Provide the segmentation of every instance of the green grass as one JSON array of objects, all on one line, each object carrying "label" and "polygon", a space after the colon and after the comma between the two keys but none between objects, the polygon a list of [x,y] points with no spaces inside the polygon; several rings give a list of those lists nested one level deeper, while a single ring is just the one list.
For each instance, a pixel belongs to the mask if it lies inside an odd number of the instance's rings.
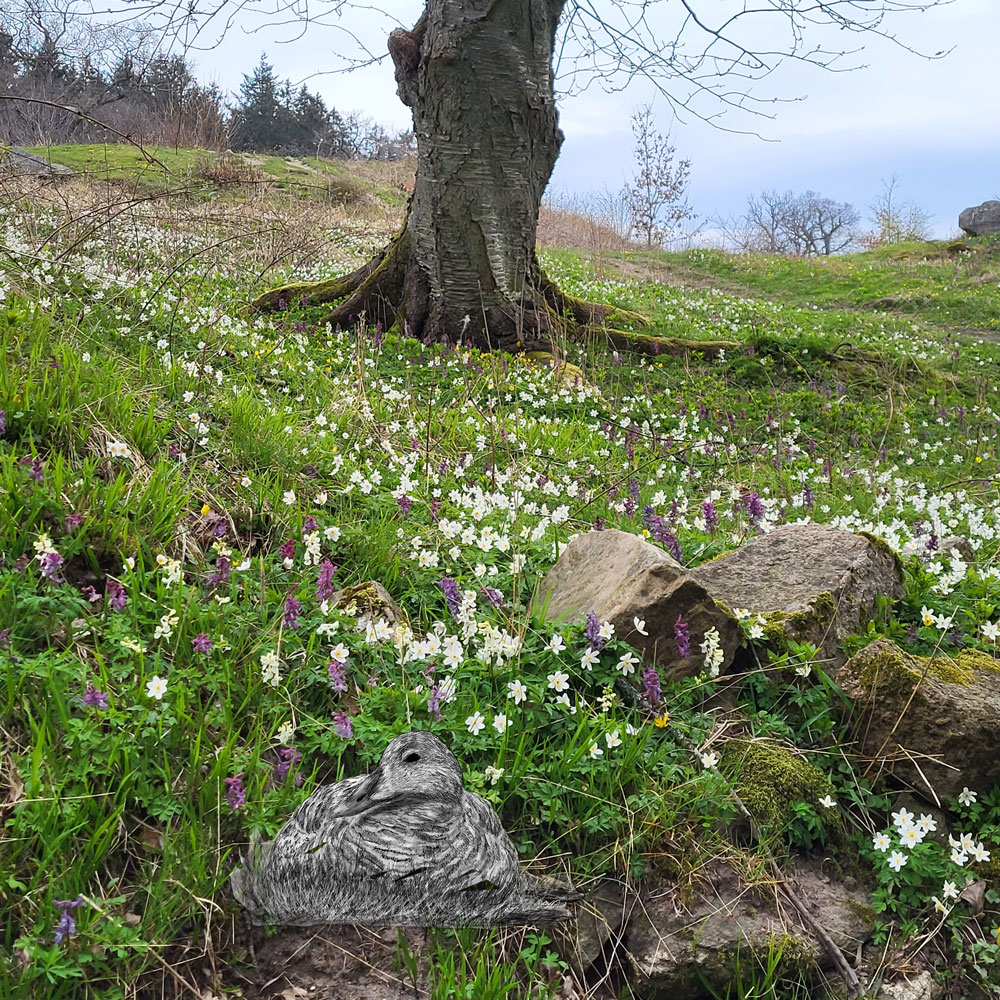
[{"label": "green grass", "polygon": [[[570,293],[646,311],[656,333],[737,343],[720,358],[614,355],[598,342],[562,345],[587,382],[569,385],[547,367],[373,333],[326,331],[320,311],[253,319],[243,306],[257,291],[286,280],[342,270],[367,250],[348,233],[295,265],[260,267],[262,230],[230,232],[224,219],[180,214],[165,223],[151,206],[135,205],[80,238],[73,210],[35,197],[2,212],[6,244],[0,276],[0,852],[0,995],[15,997],[112,997],[177,976],[204,985],[206,940],[221,972],[213,988],[234,990],[247,958],[226,881],[252,831],[272,834],[315,787],[371,768],[391,736],[416,726],[438,732],[461,760],[467,785],[495,804],[523,859],[570,871],[577,885],[605,875],[688,883],[711,858],[740,857],[750,871],[761,858],[726,838],[740,765],[704,766],[701,756],[717,720],[707,701],[718,683],[705,674],[679,682],[662,675],[663,701],[654,717],[615,694],[629,646],[613,638],[592,670],[582,668],[583,621],[559,628],[566,650],[550,647],[555,630],[526,610],[533,588],[567,540],[598,522],[639,534],[660,515],[692,566],[755,536],[740,497],[757,492],[772,525],[805,517],[882,536],[906,558],[906,597],[869,628],[924,655],[944,638],[921,623],[924,604],[956,619],[946,641],[996,654],[980,627],[999,618],[997,344],[956,339],[936,310],[886,316],[857,306],[894,282],[946,291],[945,270],[965,289],[992,258],[992,243],[968,243],[968,257],[926,260],[907,251],[825,262],[732,258],[700,251],[660,260],[703,286],[729,279],[742,293],[601,276],[578,252],[545,252],[545,267]],[[838,800],[834,813],[805,800],[766,834],[772,850],[823,849],[881,893],[880,936],[905,949],[935,925],[927,901],[957,869],[928,851],[897,877],[871,847],[871,831],[888,825],[889,790],[869,785],[837,735],[843,731],[837,690],[819,670],[800,676],[809,649],[769,650],[755,643],[762,664],[734,694],[753,735],[800,747]],[[499,960],[490,936],[435,937],[436,971],[423,985],[433,997],[544,995],[562,958],[539,937]],[[335,587],[379,579],[405,610],[409,629],[384,642],[358,631],[351,613],[324,606],[317,575],[323,560],[336,565]],[[996,953],[980,927],[996,917],[993,897],[980,921],[961,903],[934,938],[949,976],[970,972],[968,935],[980,926],[974,960],[992,976]],[[957,568],[929,557],[930,533],[963,534],[978,546],[976,566]],[[985,840],[997,835],[997,803],[981,788],[980,812],[955,812]],[[463,648],[455,665],[417,648],[438,622]],[[477,595],[464,623],[451,613],[439,583],[446,576]],[[80,898],[75,933],[55,944],[59,901]],[[331,684],[330,649],[342,642],[350,651],[343,693]],[[135,151],[107,146],[108,166],[131,183]],[[302,755],[288,781],[273,775],[282,739]],[[203,154],[185,150],[166,165],[194,174]],[[450,675],[455,695],[432,710],[431,691]],[[226,781],[241,775],[247,802],[228,802]],[[260,659],[278,653],[278,685],[267,683]],[[773,990],[778,973],[765,955],[758,987]],[[267,159],[268,175],[293,181],[299,171]],[[709,531],[702,505],[712,499],[720,525]],[[107,695],[107,707],[82,702],[89,687]],[[168,683],[160,700],[147,693],[154,676]],[[523,703],[507,697],[516,680],[529,692]],[[478,711],[487,725],[477,734],[466,724]],[[556,700],[564,673],[570,706]],[[308,163],[336,178],[340,165]],[[504,595],[495,608],[482,587]]]},{"label": "green grass", "polygon": [[923,243],[903,243],[873,251],[823,258],[787,258],[758,254],[732,254],[711,250],[692,250],[684,253],[628,254],[636,263],[645,264],[652,275],[694,284],[710,283],[731,294],[760,297],[808,308],[876,311],[913,318],[941,329],[996,332],[1000,329],[1000,241],[985,237]]},{"label": "green grass", "polygon": [[[165,190],[179,192],[202,198],[217,192],[219,187],[233,182],[247,188],[265,183],[279,191],[287,191],[304,200],[348,203],[357,200],[365,190],[390,204],[399,203],[399,193],[383,185],[373,185],[355,176],[345,164],[331,159],[309,156],[299,158],[260,154],[220,154],[214,151],[155,146],[143,147],[122,143],[118,144],[86,144],[33,147],[28,150],[72,169],[80,179],[93,183],[111,182],[143,194]],[[235,165],[237,171],[230,180],[230,172]]]}]

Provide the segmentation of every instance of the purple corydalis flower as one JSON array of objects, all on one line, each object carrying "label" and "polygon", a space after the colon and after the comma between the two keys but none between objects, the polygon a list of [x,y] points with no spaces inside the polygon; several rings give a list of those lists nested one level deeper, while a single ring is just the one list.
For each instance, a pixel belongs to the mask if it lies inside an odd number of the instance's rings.
[{"label": "purple corydalis flower", "polygon": [[204,633],[196,635],[192,642],[192,648],[197,652],[207,654],[211,652],[212,644],[209,634]]},{"label": "purple corydalis flower", "polygon": [[272,777],[273,781],[277,784],[284,783],[287,779],[291,767],[299,762],[302,758],[302,754],[298,752],[292,747],[280,747],[278,751],[279,761],[273,766]]},{"label": "purple corydalis flower", "polygon": [[284,610],[284,625],[289,628],[298,628],[298,616],[301,611],[302,606],[300,601],[290,595],[286,599]]},{"label": "purple corydalis flower", "polygon": [[813,506],[815,502],[814,494],[810,487],[807,484],[803,486],[802,495],[802,505],[805,510]]},{"label": "purple corydalis flower", "polygon": [[5,648],[9,649],[11,644],[10,639],[10,627],[0,630],[0,648]]},{"label": "purple corydalis flower", "polygon": [[295,555],[296,544],[294,539],[290,538],[278,548],[279,554],[282,559],[293,559]]},{"label": "purple corydalis flower", "polygon": [[226,582],[229,578],[232,568],[232,563],[228,556],[221,553],[217,556],[215,566],[217,571],[208,578],[209,585],[218,585]]},{"label": "purple corydalis flower", "polygon": [[124,609],[128,601],[128,597],[125,589],[121,584],[114,580],[109,578],[106,582],[106,587],[105,596],[108,602],[114,610],[120,611]]},{"label": "purple corydalis flower", "polygon": [[99,690],[92,685],[88,685],[84,693],[81,697],[81,703],[87,707],[93,707],[99,710],[107,710],[109,703],[109,695]]},{"label": "purple corydalis flower", "polygon": [[457,582],[450,578],[445,577],[440,580],[438,584],[445,596],[450,613],[453,617],[457,617],[461,608],[461,596]]},{"label": "purple corydalis flower", "polygon": [[353,728],[351,719],[344,711],[339,711],[333,715],[333,723],[334,731],[340,736],[345,739],[349,739],[353,737]]},{"label": "purple corydalis flower", "polygon": [[76,922],[71,912],[86,902],[81,895],[74,900],[53,901],[53,905],[60,911],[60,919],[55,931],[54,944],[61,945],[68,936],[75,935],[77,931]]},{"label": "purple corydalis flower", "polygon": [[6,412],[4,409],[0,409],[0,435],[5,434],[6,430]]},{"label": "purple corydalis flower", "polygon": [[40,484],[44,484],[44,465],[40,459],[27,456],[20,460],[21,465],[30,466],[28,473],[29,478],[36,480]]},{"label": "purple corydalis flower", "polygon": [[505,603],[503,595],[499,590],[489,587],[484,587],[481,592],[494,607],[503,607]]},{"label": "purple corydalis flower", "polygon": [[309,533],[315,531],[319,525],[317,521],[313,516],[308,516],[304,519],[302,529],[304,533]]},{"label": "purple corydalis flower", "polygon": [[347,691],[348,687],[345,674],[346,670],[346,663],[332,658],[328,662],[327,668],[330,679],[332,683],[333,690],[338,693],[342,693]]},{"label": "purple corydalis flower", "polygon": [[316,597],[317,601],[327,600],[333,596],[335,589],[331,580],[339,567],[327,559],[324,559],[318,568],[316,586]]},{"label": "purple corydalis flower", "polygon": [[756,526],[763,520],[765,512],[762,502],[759,496],[756,492],[749,492],[743,499],[743,504],[750,519],[752,525]]},{"label": "purple corydalis flower", "polygon": [[408,516],[414,500],[404,493],[397,498],[397,503],[401,515],[405,518]]},{"label": "purple corydalis flower", "polygon": [[690,641],[689,626],[679,614],[674,626],[674,634],[677,647],[678,656],[685,659],[690,653]]},{"label": "purple corydalis flower", "polygon": [[88,586],[81,588],[81,592],[87,599],[91,603],[95,603],[103,599],[103,595],[99,594],[92,585],[88,585]]},{"label": "purple corydalis flower", "polygon": [[82,514],[73,513],[66,516],[65,521],[65,526],[67,533],[71,533],[80,527],[84,519]]},{"label": "purple corydalis flower", "polygon": [[708,500],[702,504],[702,511],[706,527],[709,532],[713,533],[717,530],[719,522],[718,516],[716,510],[712,501]]},{"label": "purple corydalis flower", "polygon": [[440,690],[438,686],[434,686],[431,691],[430,697],[428,703],[428,712],[433,715],[435,719],[441,719],[440,706],[441,702],[440,695]]},{"label": "purple corydalis flower", "polygon": [[227,789],[226,794],[227,801],[233,811],[237,811],[246,804],[246,793],[243,783],[243,771],[235,776],[227,778],[224,781]]},{"label": "purple corydalis flower", "polygon": [[60,568],[64,565],[64,558],[57,552],[47,552],[42,554],[39,560],[40,566],[40,571],[44,577],[58,583],[64,582],[59,572]]},{"label": "purple corydalis flower", "polygon": [[589,641],[590,648],[597,653],[605,647],[607,640],[600,635],[600,630],[601,624],[595,612],[588,612],[586,616],[587,623],[585,629],[585,638]]},{"label": "purple corydalis flower", "polygon": [[183,451],[181,447],[173,442],[168,445],[168,459],[178,459],[183,455]]},{"label": "purple corydalis flower", "polygon": [[661,684],[658,672],[653,667],[649,667],[643,674],[643,693],[647,700],[653,705],[658,705],[662,698]]}]

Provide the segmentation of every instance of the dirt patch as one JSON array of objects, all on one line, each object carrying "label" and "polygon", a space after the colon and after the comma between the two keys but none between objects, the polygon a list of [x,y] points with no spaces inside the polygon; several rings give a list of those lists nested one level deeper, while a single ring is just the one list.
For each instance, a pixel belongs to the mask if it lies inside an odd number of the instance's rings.
[{"label": "dirt patch", "polygon": [[601,263],[611,271],[616,271],[625,277],[699,290],[713,288],[725,292],[742,296],[751,296],[748,288],[715,275],[704,276],[666,262],[646,257],[631,257],[622,255],[603,258]]},{"label": "dirt patch", "polygon": [[[318,1000],[396,1000],[404,996],[427,996],[426,988],[416,992],[406,970],[396,968],[397,930],[391,929],[330,925],[305,928],[282,928],[269,935],[262,929],[253,929],[255,963],[248,953],[245,967],[231,966],[224,976],[228,985],[240,986],[246,1000],[296,1000],[299,996]],[[418,985],[426,982],[427,961],[424,931],[406,927],[403,931],[410,952],[418,958]]]}]

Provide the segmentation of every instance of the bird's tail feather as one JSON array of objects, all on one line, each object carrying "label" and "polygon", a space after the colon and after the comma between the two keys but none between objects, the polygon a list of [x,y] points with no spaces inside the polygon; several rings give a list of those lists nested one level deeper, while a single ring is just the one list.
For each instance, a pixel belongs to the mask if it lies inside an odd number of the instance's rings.
[{"label": "bird's tail feather", "polygon": [[253,914],[260,912],[262,908],[258,890],[260,883],[260,874],[274,843],[263,841],[259,833],[254,832],[251,837],[247,856],[241,855],[242,867],[235,870],[230,877],[230,884],[234,897],[244,908]]}]

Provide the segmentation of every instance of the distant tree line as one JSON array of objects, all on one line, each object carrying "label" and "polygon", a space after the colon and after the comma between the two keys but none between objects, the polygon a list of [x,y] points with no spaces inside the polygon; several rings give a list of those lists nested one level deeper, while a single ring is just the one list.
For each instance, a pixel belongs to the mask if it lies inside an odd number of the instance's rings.
[{"label": "distant tree line", "polygon": [[715,220],[727,246],[736,251],[774,253],[796,256],[821,256],[861,249],[873,249],[906,241],[929,240],[932,231],[930,214],[912,200],[899,197],[899,178],[894,174],[891,179],[883,182],[883,190],[869,207],[870,226],[862,225],[860,212],[850,203],[840,202],[810,190],[802,192],[767,190],[748,197],[745,211],[737,217]]},{"label": "distant tree line", "polygon": [[0,11],[0,143],[32,146],[113,141],[126,137],[147,144],[335,157],[398,159],[414,151],[412,133],[392,134],[360,114],[343,115],[326,104],[320,95],[278,79],[266,57],[245,77],[238,96],[230,104],[218,86],[201,84],[184,55],[158,54],[144,28],[126,24],[100,25],[59,12],[57,4],[36,4],[34,0],[19,0]]}]

